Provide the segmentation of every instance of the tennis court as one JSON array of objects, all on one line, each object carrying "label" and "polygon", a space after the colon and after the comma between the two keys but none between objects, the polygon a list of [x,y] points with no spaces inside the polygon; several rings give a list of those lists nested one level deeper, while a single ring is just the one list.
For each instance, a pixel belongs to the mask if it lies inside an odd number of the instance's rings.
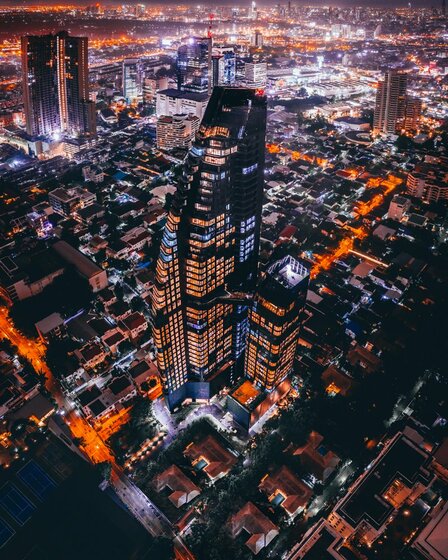
[{"label": "tennis court", "polygon": [[43,500],[48,496],[56,485],[52,478],[33,460],[31,460],[23,467],[18,471],[17,476],[37,497]]},{"label": "tennis court", "polygon": [[15,533],[15,532],[4,520],[0,518],[0,548],[2,548],[9,540]]},{"label": "tennis court", "polygon": [[24,525],[30,518],[35,510],[34,506],[16,486],[10,483],[6,483],[0,490],[0,504],[9,515],[20,525]]}]

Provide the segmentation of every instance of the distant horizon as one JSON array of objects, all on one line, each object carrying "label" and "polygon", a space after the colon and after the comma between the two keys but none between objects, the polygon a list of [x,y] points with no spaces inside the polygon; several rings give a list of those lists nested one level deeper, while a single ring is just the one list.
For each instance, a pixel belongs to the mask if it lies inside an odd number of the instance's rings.
[{"label": "distant horizon", "polygon": [[[314,6],[319,7],[323,6],[342,7],[340,8],[355,7],[390,8],[393,9],[407,7],[410,3],[413,8],[441,8],[441,0],[436,2],[429,2],[426,0],[413,0],[411,3],[406,0],[296,0],[291,0],[292,6]],[[125,0],[124,2],[108,0],[99,4],[106,5],[141,4],[149,6],[162,6],[166,4],[175,5],[188,5],[221,6],[225,5],[239,7],[243,7],[249,5],[249,0],[224,0],[208,1],[186,0],[179,1],[175,0],[154,1],[152,0]],[[0,0],[0,6],[6,6],[23,7],[29,5],[52,5],[52,3],[44,0]],[[60,1],[54,2],[54,6],[69,5],[87,6],[95,2],[87,0],[73,0],[69,1]],[[268,1],[257,1],[258,4],[265,7],[273,3]],[[278,3],[285,6],[288,2],[283,0]]]}]

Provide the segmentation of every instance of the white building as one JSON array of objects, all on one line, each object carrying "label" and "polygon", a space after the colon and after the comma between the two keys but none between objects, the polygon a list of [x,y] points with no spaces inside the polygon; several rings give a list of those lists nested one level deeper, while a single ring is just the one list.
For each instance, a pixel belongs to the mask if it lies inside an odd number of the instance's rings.
[{"label": "white building", "polygon": [[193,115],[202,120],[208,101],[208,95],[206,94],[179,91],[175,89],[160,90],[156,95],[156,114],[158,118],[165,116],[170,116],[182,114],[187,115]]},{"label": "white building", "polygon": [[157,148],[167,150],[175,148],[189,148],[191,145],[199,128],[200,120],[197,116],[191,115],[182,114],[170,116],[162,116],[158,119],[156,132],[157,134]]},{"label": "white building", "polygon": [[266,87],[267,81],[267,62],[257,62],[254,61],[250,62],[245,62],[245,73],[244,82],[247,87],[263,88]]}]

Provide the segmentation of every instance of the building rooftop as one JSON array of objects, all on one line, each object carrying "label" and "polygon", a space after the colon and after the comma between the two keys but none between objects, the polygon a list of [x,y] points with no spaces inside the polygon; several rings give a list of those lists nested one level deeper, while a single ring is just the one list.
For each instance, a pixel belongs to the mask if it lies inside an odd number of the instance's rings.
[{"label": "building rooftop", "polygon": [[170,97],[186,99],[199,102],[203,102],[207,101],[208,97],[208,93],[198,93],[192,92],[182,91],[172,88],[169,89],[158,91],[159,94],[168,96]]},{"label": "building rooftop", "polygon": [[429,560],[448,560],[448,502],[446,502],[444,506],[440,511],[425,527],[415,541],[413,547],[423,555],[423,557]]},{"label": "building rooftop", "polygon": [[184,451],[184,455],[189,458],[196,470],[203,470],[212,480],[227,474],[236,462],[237,458],[229,451],[219,443],[215,437],[209,435],[197,443],[191,442]]},{"label": "building rooftop", "polygon": [[377,530],[385,522],[387,518],[394,510],[394,505],[387,498],[387,492],[396,479],[410,488],[420,479],[424,480],[426,474],[424,470],[430,460],[430,455],[401,433],[397,438],[381,453],[374,465],[361,480],[355,489],[351,491],[337,508],[337,513],[355,527],[365,519]]},{"label": "building rooftop", "polygon": [[35,323],[36,329],[43,335],[44,335],[52,331],[56,328],[60,326],[65,322],[59,313],[55,312]]},{"label": "building rooftop", "polygon": [[172,493],[167,497],[177,508],[190,501],[200,494],[200,488],[193,483],[176,465],[172,465],[155,477],[154,482],[157,491],[161,492],[168,488]]},{"label": "building rooftop", "polygon": [[55,252],[67,262],[75,266],[79,273],[87,278],[91,278],[101,272],[102,272],[102,269],[87,257],[63,240],[58,241],[52,246]]},{"label": "building rooftop", "polygon": [[285,509],[290,515],[295,515],[299,509],[306,507],[313,493],[311,489],[305,484],[286,466],[282,466],[274,473],[265,476],[260,483],[259,487],[267,496],[272,505],[279,505]]},{"label": "building rooftop", "polygon": [[253,554],[258,554],[259,551],[266,546],[278,535],[279,531],[278,527],[251,502],[247,502],[238,512],[231,517],[230,524],[232,534],[234,538],[244,531],[245,536],[250,535],[245,544],[250,549]]},{"label": "building rooftop", "polygon": [[244,406],[248,406],[257,398],[260,393],[260,391],[255,387],[251,381],[245,380],[236,390],[232,392],[231,396],[238,402]]}]

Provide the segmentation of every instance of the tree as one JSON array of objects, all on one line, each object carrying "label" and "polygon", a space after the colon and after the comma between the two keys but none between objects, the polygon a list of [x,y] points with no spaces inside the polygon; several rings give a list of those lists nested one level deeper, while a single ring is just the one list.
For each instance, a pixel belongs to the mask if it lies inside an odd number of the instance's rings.
[{"label": "tree", "polygon": [[168,538],[164,537],[159,537],[155,539],[150,547],[146,556],[147,560],[173,560],[174,556],[174,545],[172,540]]},{"label": "tree", "polygon": [[112,467],[110,462],[106,461],[100,463],[98,463],[94,466],[99,474],[104,481],[109,482],[111,477],[112,471]]},{"label": "tree", "polygon": [[145,309],[145,303],[141,297],[137,296],[131,300],[130,305],[132,311],[141,311]]}]

